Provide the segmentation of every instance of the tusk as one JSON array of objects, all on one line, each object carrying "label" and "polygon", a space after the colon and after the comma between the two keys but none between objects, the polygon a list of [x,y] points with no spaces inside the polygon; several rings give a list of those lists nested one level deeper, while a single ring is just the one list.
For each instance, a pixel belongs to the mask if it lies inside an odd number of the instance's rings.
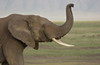
[{"label": "tusk", "polygon": [[53,41],[59,44],[64,46],[71,47],[75,46],[76,45],[72,45],[64,43],[61,41],[54,38],[52,38]]}]

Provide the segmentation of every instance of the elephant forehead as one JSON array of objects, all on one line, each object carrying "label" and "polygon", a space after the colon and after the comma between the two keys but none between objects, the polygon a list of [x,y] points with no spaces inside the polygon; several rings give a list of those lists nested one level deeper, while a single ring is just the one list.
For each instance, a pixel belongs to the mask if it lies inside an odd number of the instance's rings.
[{"label": "elephant forehead", "polygon": [[46,23],[47,23],[51,22],[47,19],[43,17],[36,15],[32,16],[29,16],[29,19],[33,20],[31,21],[34,22],[35,25],[36,23],[42,25]]}]

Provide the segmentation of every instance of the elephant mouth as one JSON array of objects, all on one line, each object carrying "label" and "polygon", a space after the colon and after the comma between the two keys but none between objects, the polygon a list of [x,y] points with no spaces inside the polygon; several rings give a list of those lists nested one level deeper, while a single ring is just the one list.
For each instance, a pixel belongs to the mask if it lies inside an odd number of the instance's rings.
[{"label": "elephant mouth", "polygon": [[51,39],[58,44],[62,45],[63,46],[70,47],[74,47],[76,45],[71,45],[63,42],[54,38]]}]

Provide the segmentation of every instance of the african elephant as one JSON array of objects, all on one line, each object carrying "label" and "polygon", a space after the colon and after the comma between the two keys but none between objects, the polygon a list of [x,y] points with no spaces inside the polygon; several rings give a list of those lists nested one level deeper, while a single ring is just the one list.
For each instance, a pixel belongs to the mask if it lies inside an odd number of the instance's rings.
[{"label": "african elephant", "polygon": [[60,41],[59,39],[68,33],[72,27],[73,21],[73,16],[71,8],[72,6],[73,8],[74,4],[68,4],[66,7],[67,20],[66,21],[63,25],[59,26],[58,26],[47,19],[46,18],[35,15],[25,15],[15,14],[9,15],[9,16],[4,18],[0,18],[0,63],[2,63],[2,65],[24,65],[23,54],[23,50],[28,46],[32,47],[37,50],[39,47],[39,42],[49,42],[53,41],[59,44],[65,46],[71,47],[75,46],[73,45],[66,44]]}]

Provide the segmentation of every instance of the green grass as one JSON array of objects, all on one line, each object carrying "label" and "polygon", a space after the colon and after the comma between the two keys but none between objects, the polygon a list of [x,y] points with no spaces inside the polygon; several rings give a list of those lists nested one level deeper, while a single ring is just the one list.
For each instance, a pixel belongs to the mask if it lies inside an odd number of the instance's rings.
[{"label": "green grass", "polygon": [[[70,44],[74,44],[76,46],[72,48],[64,47],[54,43],[55,42],[44,43],[40,43],[40,49],[38,50],[34,50],[31,48],[27,48],[24,52],[25,61],[25,65],[100,65],[100,61],[99,63],[100,59],[100,23],[99,21],[95,22],[97,21],[92,22],[88,22],[84,21],[86,22],[74,22],[73,27],[69,33],[61,39],[61,40]],[[60,21],[59,23],[55,23],[58,25],[62,25],[62,24]]]},{"label": "green grass", "polygon": [[[31,48],[29,48],[29,47],[24,50],[24,57],[25,65],[100,65],[100,21],[91,21],[93,22],[89,21],[90,22],[85,21],[85,22],[84,21],[80,22],[74,22],[73,26],[70,32],[65,36],[61,39],[61,40],[70,44],[74,44],[76,46],[71,48],[61,46],[53,42],[50,42],[40,43],[40,48],[39,50],[35,50]],[[59,22],[55,24],[59,25],[61,25],[64,23]]]}]

